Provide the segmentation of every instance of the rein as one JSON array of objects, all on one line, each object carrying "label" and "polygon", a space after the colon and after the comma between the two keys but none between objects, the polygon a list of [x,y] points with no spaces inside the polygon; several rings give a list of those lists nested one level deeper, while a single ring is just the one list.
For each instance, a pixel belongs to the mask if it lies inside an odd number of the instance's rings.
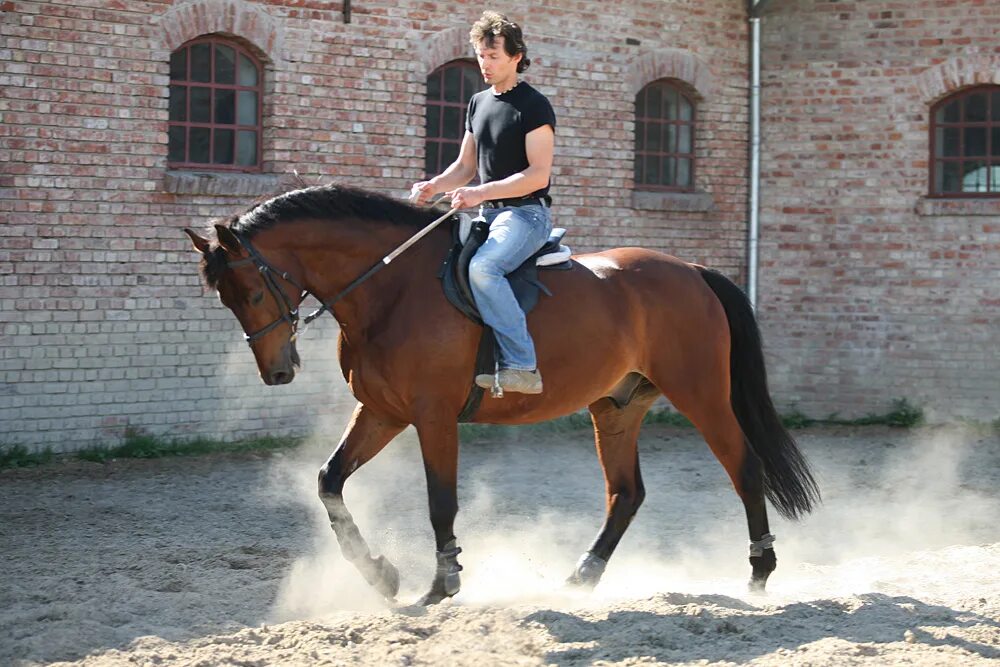
[{"label": "rein", "polygon": [[270,265],[248,239],[233,231],[241,245],[247,250],[249,257],[226,264],[230,268],[238,268],[251,263],[255,265],[262,276],[266,286],[278,305],[282,315],[270,323],[252,334],[244,334],[245,341],[252,347],[255,342],[280,325],[287,322],[291,329],[290,342],[294,342],[298,335],[299,313],[275,279],[275,274],[290,283],[300,291],[299,302],[309,294],[322,303],[320,307],[302,319],[305,328],[327,310],[333,315],[332,309],[334,305],[390,263],[397,257],[457,211],[456,207],[427,225],[409,239],[383,258],[328,301],[324,301],[291,277],[287,272],[279,271]]}]

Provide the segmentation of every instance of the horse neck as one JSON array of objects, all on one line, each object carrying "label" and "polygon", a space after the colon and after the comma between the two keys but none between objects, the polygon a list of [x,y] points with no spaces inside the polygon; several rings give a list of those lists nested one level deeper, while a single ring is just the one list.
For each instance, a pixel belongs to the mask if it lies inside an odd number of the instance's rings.
[{"label": "horse neck", "polygon": [[[280,233],[281,240],[295,256],[300,268],[304,287],[326,303],[416,233],[420,228],[396,224],[350,219],[341,221],[306,221],[290,223]],[[447,249],[449,236],[444,228],[439,228],[418,242],[333,306],[333,313],[344,331],[356,339],[374,323],[388,316],[390,308],[401,292],[411,285],[414,268],[430,261],[435,266],[442,260]]]}]

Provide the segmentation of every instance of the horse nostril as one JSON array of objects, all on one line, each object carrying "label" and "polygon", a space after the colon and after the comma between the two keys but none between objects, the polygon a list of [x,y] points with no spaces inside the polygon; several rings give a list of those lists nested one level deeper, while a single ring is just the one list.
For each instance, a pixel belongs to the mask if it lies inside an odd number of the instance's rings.
[{"label": "horse nostril", "polygon": [[272,384],[276,385],[285,384],[291,381],[293,376],[290,372],[284,371],[277,371],[271,374],[271,378]]}]

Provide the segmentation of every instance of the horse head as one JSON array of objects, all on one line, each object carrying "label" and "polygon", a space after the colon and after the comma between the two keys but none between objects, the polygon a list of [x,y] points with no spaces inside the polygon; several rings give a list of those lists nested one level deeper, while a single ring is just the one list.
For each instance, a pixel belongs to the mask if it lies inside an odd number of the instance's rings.
[{"label": "horse head", "polygon": [[266,385],[287,384],[293,380],[301,362],[295,345],[298,322],[298,307],[306,295],[299,282],[287,273],[276,268],[292,266],[292,258],[270,253],[266,261],[247,238],[242,238],[228,226],[216,225],[217,244],[189,229],[184,230],[202,256],[202,273],[208,286],[215,289],[221,302],[234,313],[243,328],[246,340],[254,353],[260,376]]}]

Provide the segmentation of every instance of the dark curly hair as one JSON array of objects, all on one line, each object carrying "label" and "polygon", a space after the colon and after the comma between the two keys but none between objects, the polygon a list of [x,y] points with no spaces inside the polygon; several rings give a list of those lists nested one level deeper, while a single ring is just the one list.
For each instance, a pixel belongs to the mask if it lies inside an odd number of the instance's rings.
[{"label": "dark curly hair", "polygon": [[486,46],[492,48],[496,37],[504,36],[504,50],[511,58],[521,53],[522,57],[517,66],[517,72],[522,73],[529,67],[531,62],[527,55],[527,51],[520,26],[509,20],[506,16],[495,11],[487,10],[482,15],[479,20],[474,23],[470,31],[470,41],[474,46],[484,41]]}]

